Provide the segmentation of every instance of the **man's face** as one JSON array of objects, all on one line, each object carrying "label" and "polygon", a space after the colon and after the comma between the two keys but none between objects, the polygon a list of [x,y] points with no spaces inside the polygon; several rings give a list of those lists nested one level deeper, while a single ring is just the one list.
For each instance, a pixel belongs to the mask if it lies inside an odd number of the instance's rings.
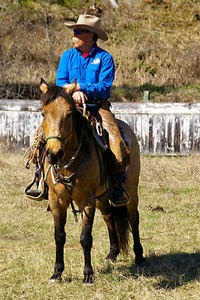
[{"label": "man's face", "polygon": [[74,47],[80,50],[80,51],[84,49],[86,48],[84,47],[90,46],[91,43],[93,43],[93,34],[92,32],[79,28],[81,29],[74,29],[74,33],[73,38]]}]

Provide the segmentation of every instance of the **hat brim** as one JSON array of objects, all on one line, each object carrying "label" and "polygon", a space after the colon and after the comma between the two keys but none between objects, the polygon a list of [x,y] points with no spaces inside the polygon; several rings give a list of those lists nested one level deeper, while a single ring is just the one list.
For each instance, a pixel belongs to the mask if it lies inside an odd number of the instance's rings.
[{"label": "hat brim", "polygon": [[82,28],[92,32],[96,34],[97,34],[98,38],[104,41],[107,41],[108,39],[108,38],[107,34],[103,31],[97,28],[95,28],[91,26],[83,24],[78,24],[71,21],[67,21],[69,22],[65,22],[64,25],[72,29],[77,28]]}]

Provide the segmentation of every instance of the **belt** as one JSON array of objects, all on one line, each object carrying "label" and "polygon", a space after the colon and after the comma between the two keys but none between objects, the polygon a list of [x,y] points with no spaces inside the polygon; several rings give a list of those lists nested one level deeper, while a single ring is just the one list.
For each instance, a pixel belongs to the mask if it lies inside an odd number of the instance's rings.
[{"label": "belt", "polygon": [[98,100],[100,99],[95,100],[91,99],[87,99],[89,100],[85,103],[90,104],[97,104],[95,105],[99,104],[103,103],[101,102],[105,100]]},{"label": "belt", "polygon": [[102,100],[98,99],[96,100],[91,99],[87,99],[89,100],[85,103],[92,106],[94,105],[98,105],[102,108],[105,109],[109,109],[111,106],[111,104],[109,100],[108,99],[106,100]]}]

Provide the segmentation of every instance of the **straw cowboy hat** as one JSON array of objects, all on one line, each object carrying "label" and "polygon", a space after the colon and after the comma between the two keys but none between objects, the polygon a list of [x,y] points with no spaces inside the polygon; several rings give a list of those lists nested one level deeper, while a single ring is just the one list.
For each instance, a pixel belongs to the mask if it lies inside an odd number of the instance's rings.
[{"label": "straw cowboy hat", "polygon": [[69,21],[64,23],[65,25],[74,29],[82,28],[97,34],[98,38],[103,40],[106,41],[108,40],[108,37],[101,27],[101,19],[93,15],[83,14],[81,14],[78,19],[76,23],[71,21]]}]

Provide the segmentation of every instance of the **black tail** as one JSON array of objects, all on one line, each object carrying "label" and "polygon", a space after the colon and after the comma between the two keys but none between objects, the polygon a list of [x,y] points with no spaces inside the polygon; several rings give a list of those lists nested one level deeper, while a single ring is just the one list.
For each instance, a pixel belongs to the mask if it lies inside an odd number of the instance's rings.
[{"label": "black tail", "polygon": [[117,234],[118,238],[118,243],[120,251],[126,255],[128,254],[129,235],[129,226],[128,215],[127,206],[122,206],[120,207],[112,207],[112,211],[114,216],[116,229]]}]

